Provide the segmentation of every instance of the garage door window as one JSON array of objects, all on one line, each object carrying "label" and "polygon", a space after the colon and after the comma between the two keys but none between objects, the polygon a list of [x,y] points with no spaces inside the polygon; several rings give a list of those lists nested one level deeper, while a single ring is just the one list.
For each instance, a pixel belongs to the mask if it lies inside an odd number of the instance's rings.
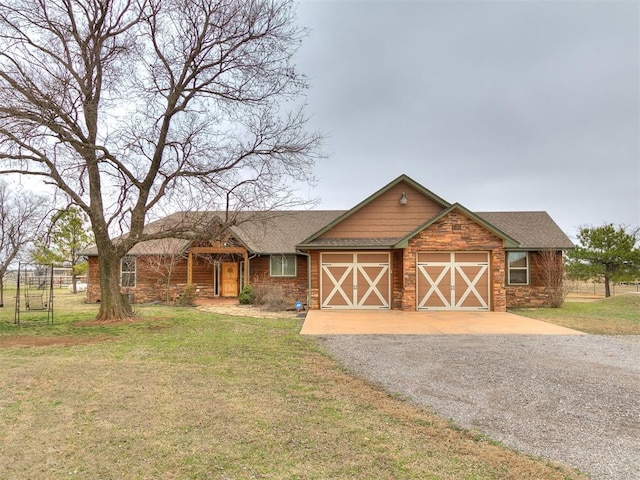
[{"label": "garage door window", "polygon": [[529,281],[529,259],[528,252],[508,252],[508,285],[528,285]]}]

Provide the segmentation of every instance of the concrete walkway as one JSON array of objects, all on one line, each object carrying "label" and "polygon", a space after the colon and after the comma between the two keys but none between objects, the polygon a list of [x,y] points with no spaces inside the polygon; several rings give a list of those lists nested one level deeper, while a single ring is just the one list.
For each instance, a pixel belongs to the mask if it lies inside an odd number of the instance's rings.
[{"label": "concrete walkway", "polygon": [[571,329],[505,312],[425,312],[389,310],[309,310],[300,333],[306,335],[392,334],[439,335],[456,334],[499,335],[583,335],[584,333]]}]

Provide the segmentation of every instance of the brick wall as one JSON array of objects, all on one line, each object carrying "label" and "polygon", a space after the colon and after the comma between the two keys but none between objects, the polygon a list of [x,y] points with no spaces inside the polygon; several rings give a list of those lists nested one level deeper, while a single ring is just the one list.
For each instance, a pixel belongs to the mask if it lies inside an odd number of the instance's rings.
[{"label": "brick wall", "polygon": [[289,299],[293,305],[296,301],[300,301],[304,304],[307,304],[307,292],[308,288],[307,277],[307,256],[297,256],[297,275],[294,277],[273,277],[269,276],[270,264],[270,257],[267,255],[258,257],[252,259],[250,265],[250,284],[255,285],[259,283],[272,285],[281,287],[285,298]]},{"label": "brick wall", "polygon": [[99,268],[98,257],[90,256],[87,262],[87,290],[86,294],[87,298],[87,302],[92,303],[97,303],[100,299],[100,285]]},{"label": "brick wall", "polygon": [[[269,256],[255,257],[250,262],[250,284],[259,281],[281,286],[285,296],[294,302],[299,300],[307,304],[307,260],[305,256],[297,256],[297,277],[269,277]],[[140,256],[137,261],[136,287],[122,289],[123,293],[131,294],[136,303],[140,303],[156,301],[165,301],[167,297],[167,290],[166,281],[154,268],[152,262],[146,262]],[[194,261],[193,268],[193,277],[198,297],[210,297],[214,296],[213,287],[213,267],[210,262],[200,261]],[[93,303],[100,301],[99,263],[97,257],[89,257],[87,276],[88,282],[87,301]],[[170,301],[175,300],[185,288],[187,280],[187,259],[180,259],[176,265],[172,274],[171,285],[168,290]]]},{"label": "brick wall", "polygon": [[319,280],[320,276],[320,253],[317,251],[310,251],[311,271],[311,289],[310,296],[311,302],[310,309],[320,309],[320,284]]},{"label": "brick wall", "polygon": [[[134,302],[139,303],[158,301],[165,301],[167,297],[167,291],[166,280],[154,269],[153,264],[145,261],[138,258],[136,265],[136,287],[128,288],[122,288],[120,292],[132,295]],[[87,302],[91,303],[95,303],[100,301],[101,294],[99,272],[100,271],[98,257],[88,257],[87,281],[88,285],[87,292]],[[170,300],[175,300],[182,291],[186,283],[186,259],[181,259],[176,264],[172,273],[172,284],[168,290]]]}]

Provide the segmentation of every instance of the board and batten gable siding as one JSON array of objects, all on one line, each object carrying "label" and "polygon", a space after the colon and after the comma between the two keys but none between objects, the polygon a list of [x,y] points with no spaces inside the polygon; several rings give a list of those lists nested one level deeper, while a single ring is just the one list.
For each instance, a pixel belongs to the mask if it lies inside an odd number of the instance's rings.
[{"label": "board and batten gable siding", "polygon": [[417,253],[421,251],[462,251],[489,252],[490,272],[490,297],[491,301],[490,310],[501,312],[506,311],[505,274],[505,252],[503,239],[470,219],[458,211],[454,210],[436,222],[429,226],[409,240],[408,248],[404,248],[404,288],[402,296],[402,310],[415,310],[417,305],[416,301],[417,289]]},{"label": "board and batten gable siding", "polygon": [[[406,183],[401,182],[368,203],[320,236],[319,238],[367,238],[374,237],[389,238],[402,237],[415,229],[442,211],[444,208]],[[407,205],[401,205],[399,201],[403,192],[407,197]]]}]

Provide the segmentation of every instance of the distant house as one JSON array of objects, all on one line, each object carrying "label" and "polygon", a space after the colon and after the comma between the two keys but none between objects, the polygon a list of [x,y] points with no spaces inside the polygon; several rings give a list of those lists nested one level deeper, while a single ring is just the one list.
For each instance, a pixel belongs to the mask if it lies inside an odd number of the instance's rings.
[{"label": "distant house", "polygon": [[[504,311],[507,307],[542,305],[548,302],[537,263],[541,252],[553,251],[558,262],[562,262],[562,250],[573,248],[573,244],[546,212],[473,212],[458,203],[451,204],[403,174],[348,211],[314,211],[242,212],[239,224],[229,228],[224,239],[193,241],[177,240],[143,242],[133,248],[121,262],[121,282],[123,290],[137,302],[164,300],[167,266],[171,264],[170,295],[173,299],[188,285],[194,285],[199,297],[237,297],[243,285],[264,281],[283,286],[292,301],[299,301],[314,309],[371,309]],[[88,249],[88,301],[100,301],[97,249]],[[223,215],[218,212],[199,212],[191,214],[183,212],[175,215],[206,215],[210,218]],[[148,226],[157,229],[159,223],[175,221],[173,215]]]}]

